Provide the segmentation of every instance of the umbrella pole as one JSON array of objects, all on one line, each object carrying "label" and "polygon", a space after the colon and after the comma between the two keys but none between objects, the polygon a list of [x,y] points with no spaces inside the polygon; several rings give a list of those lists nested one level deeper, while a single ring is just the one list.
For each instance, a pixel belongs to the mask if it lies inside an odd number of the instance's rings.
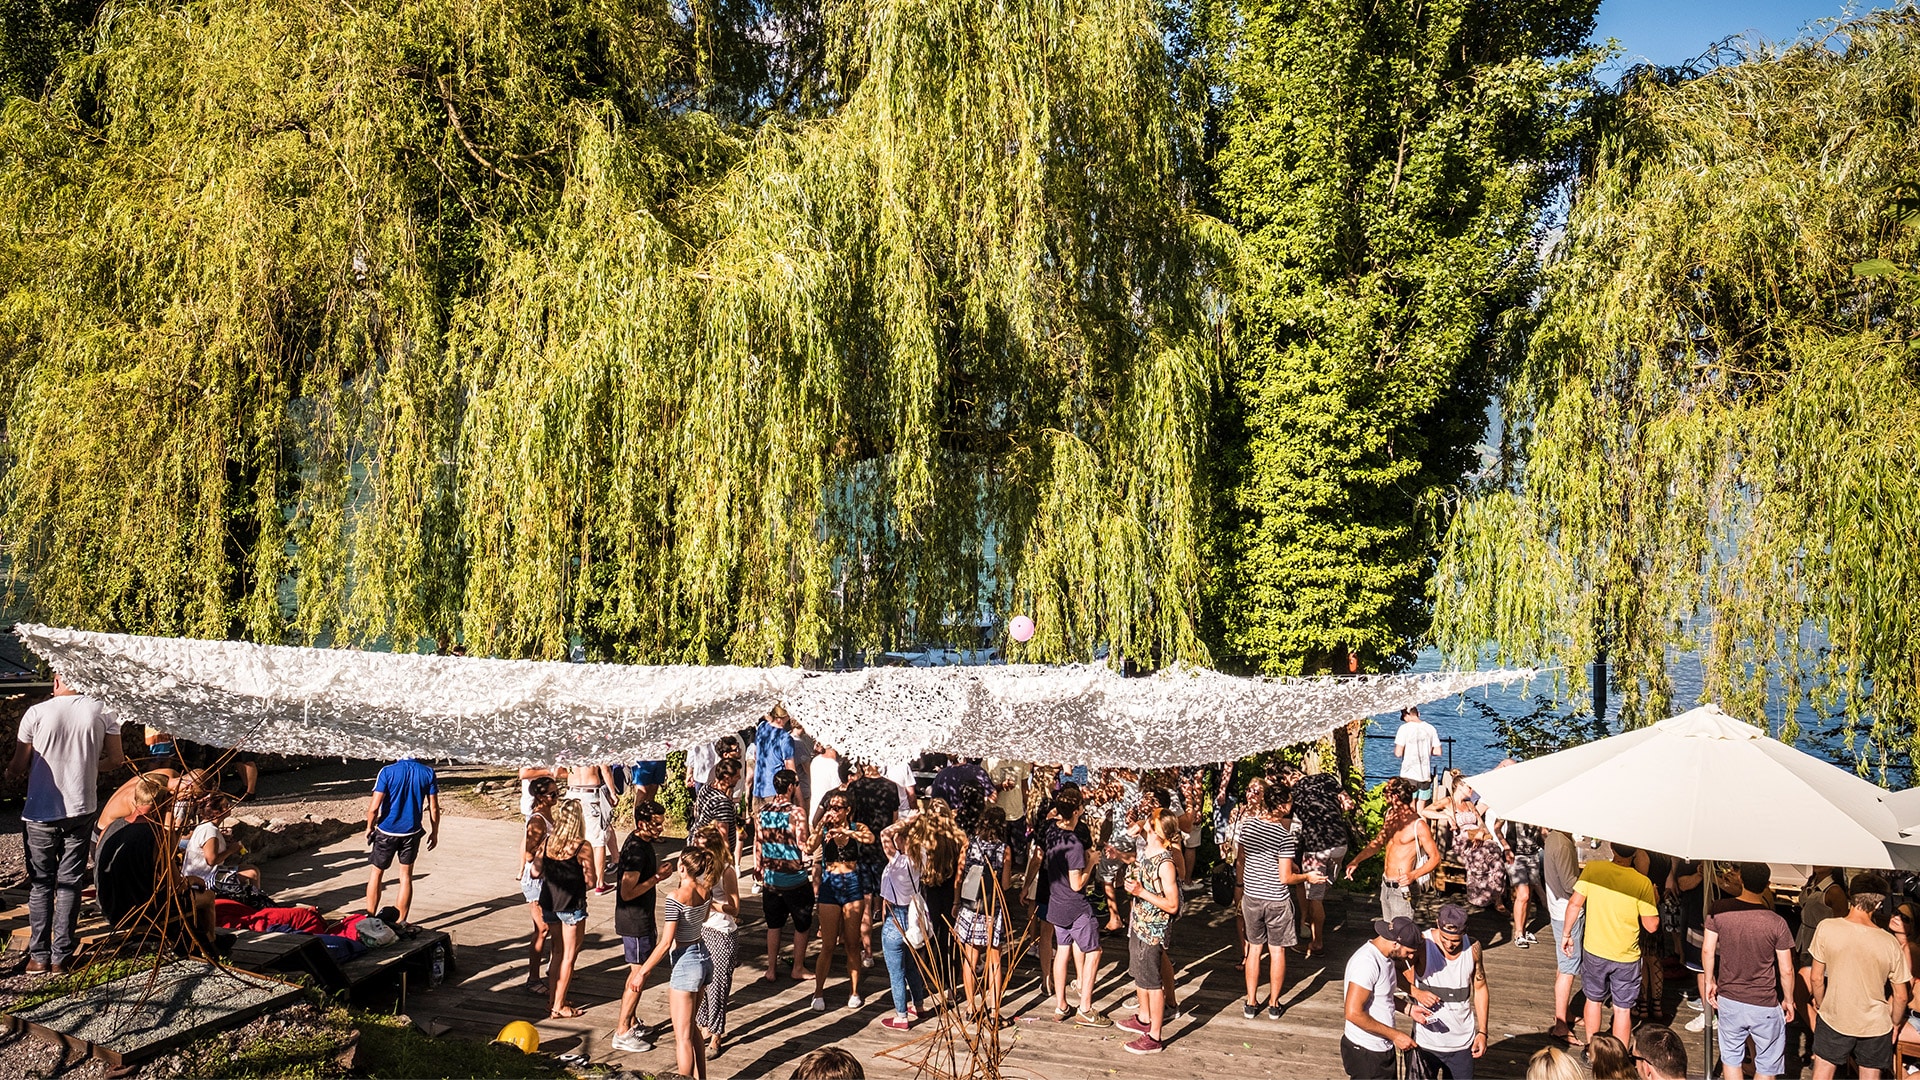
[{"label": "umbrella pole", "polygon": [[[1705,1020],[1703,1026],[1703,1060],[1708,1066],[1706,1074],[1710,1077],[1717,1071],[1718,1060],[1716,1052],[1715,1025],[1716,1019],[1714,1006],[1702,992],[1701,999],[1702,1013]],[[1702,879],[1703,955],[1702,969],[1705,975],[1703,982],[1711,981],[1711,972],[1705,972],[1704,941],[1706,918],[1710,913],[1714,883],[1713,864],[1712,860],[1703,860],[1701,865]]]}]

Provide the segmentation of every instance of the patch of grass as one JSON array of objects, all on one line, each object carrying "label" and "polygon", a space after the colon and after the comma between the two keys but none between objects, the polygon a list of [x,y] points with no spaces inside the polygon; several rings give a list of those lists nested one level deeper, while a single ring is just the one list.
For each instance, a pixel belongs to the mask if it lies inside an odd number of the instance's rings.
[{"label": "patch of grass", "polygon": [[40,986],[20,996],[9,1007],[10,1011],[17,1012],[143,971],[151,971],[155,966],[156,956],[149,954],[144,956],[104,961],[92,964],[77,972],[53,977]]},{"label": "patch of grass", "polygon": [[[179,1052],[179,1078],[238,1078],[245,1080],[330,1080],[350,1076],[377,1078],[465,1078],[570,1077],[570,1073],[551,1058],[453,1036],[431,1037],[415,1029],[406,1018],[327,1004],[317,992],[308,1000],[319,1007],[294,1030],[265,1038],[234,1033],[201,1040]],[[339,1059],[358,1033],[358,1052],[351,1072]]]},{"label": "patch of grass", "polygon": [[316,1080],[345,1076],[347,1072],[335,1059],[350,1037],[351,1029],[337,1030],[330,1024],[321,1030],[265,1039],[256,1039],[239,1045],[227,1038],[212,1038],[199,1041],[181,1055],[185,1067],[176,1075],[188,1078],[242,1078],[248,1080]]},{"label": "patch of grass", "polygon": [[431,1037],[419,1032],[405,1018],[370,1014],[353,1014],[353,1022],[360,1030],[360,1072],[369,1077],[443,1078],[466,1077],[480,1078],[565,1077],[571,1074],[547,1056],[522,1054],[518,1050],[451,1036]]}]

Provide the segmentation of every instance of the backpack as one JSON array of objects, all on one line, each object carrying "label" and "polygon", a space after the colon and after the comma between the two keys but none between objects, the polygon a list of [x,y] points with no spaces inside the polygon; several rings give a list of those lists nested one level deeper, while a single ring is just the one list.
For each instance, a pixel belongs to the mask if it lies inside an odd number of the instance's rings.
[{"label": "backpack", "polygon": [[384,922],[374,916],[360,919],[354,926],[355,936],[359,943],[370,948],[377,948],[393,944],[398,938],[398,934]]},{"label": "backpack", "polygon": [[1231,907],[1238,882],[1234,869],[1231,865],[1223,864],[1214,871],[1211,881],[1211,891],[1213,902],[1220,907]]}]

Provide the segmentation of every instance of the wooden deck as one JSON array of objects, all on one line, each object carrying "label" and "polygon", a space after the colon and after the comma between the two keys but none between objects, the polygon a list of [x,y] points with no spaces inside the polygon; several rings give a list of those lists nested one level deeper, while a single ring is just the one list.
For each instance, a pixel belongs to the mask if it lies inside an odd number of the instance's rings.
[{"label": "wooden deck", "polygon": [[[1289,959],[1286,1017],[1277,1022],[1241,1018],[1242,974],[1236,969],[1231,915],[1203,900],[1175,926],[1174,953],[1185,1016],[1167,1025],[1168,1048],[1157,1056],[1134,1056],[1121,1049],[1129,1035],[1054,1023],[1040,996],[1037,963],[1029,957],[1016,976],[1008,1004],[1020,1021],[1006,1036],[1016,1041],[1002,1068],[1010,1074],[1052,1080],[1085,1078],[1308,1077],[1340,1075],[1341,976],[1346,958],[1370,936],[1371,897],[1336,892],[1328,904],[1335,929],[1327,958]],[[589,1011],[576,1021],[545,1021],[545,1004],[521,990],[529,919],[516,882],[520,828],[515,822],[454,818],[445,821],[438,850],[421,853],[415,884],[413,921],[453,935],[458,969],[440,989],[413,994],[408,1011],[428,1028],[487,1040],[511,1020],[534,1020],[548,1051],[581,1053],[593,1060],[644,1072],[673,1073],[671,1034],[650,1054],[624,1055],[608,1045],[626,969],[612,924],[612,898],[594,897],[571,998]],[[838,965],[828,986],[830,1011],[810,1012],[811,983],[763,983],[765,933],[756,896],[745,901],[726,1047],[710,1065],[711,1077],[786,1077],[801,1054],[821,1045],[838,1044],[859,1055],[871,1076],[907,1075],[893,1060],[874,1056],[908,1038],[879,1026],[891,1002],[883,963],[862,973],[863,1010],[848,1012],[845,974]],[[1492,994],[1490,1049],[1479,1070],[1482,1076],[1521,1076],[1528,1056],[1548,1042],[1555,960],[1549,948],[1514,949],[1499,919],[1476,915],[1470,930],[1483,941]],[[268,865],[267,885],[276,895],[335,909],[358,909],[367,874],[363,843],[358,838]],[[1112,1017],[1130,994],[1123,938],[1109,938],[1096,1001]],[[665,1021],[665,979],[657,974],[640,1006],[643,1023]],[[390,880],[382,902],[395,895]]]}]

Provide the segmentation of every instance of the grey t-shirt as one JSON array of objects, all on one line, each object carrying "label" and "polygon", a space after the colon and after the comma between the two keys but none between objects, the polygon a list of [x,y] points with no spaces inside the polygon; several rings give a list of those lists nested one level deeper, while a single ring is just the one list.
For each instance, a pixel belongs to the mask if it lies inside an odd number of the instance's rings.
[{"label": "grey t-shirt", "polygon": [[1562,830],[1550,830],[1546,832],[1544,876],[1551,901],[1557,901],[1559,907],[1563,909],[1579,879],[1580,863],[1577,849],[1570,835]]},{"label": "grey t-shirt", "polygon": [[45,823],[88,814],[97,810],[98,763],[106,737],[120,734],[119,717],[86,695],[60,695],[30,708],[21,719],[16,739],[32,747],[27,795],[21,814],[23,820]]}]

